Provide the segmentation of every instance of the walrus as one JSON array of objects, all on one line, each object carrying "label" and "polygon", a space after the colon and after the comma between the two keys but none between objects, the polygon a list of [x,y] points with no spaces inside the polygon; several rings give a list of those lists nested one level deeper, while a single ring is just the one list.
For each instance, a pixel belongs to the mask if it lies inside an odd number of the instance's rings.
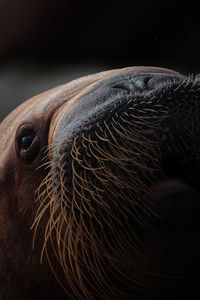
[{"label": "walrus", "polygon": [[25,102],[8,115],[0,125],[0,186],[1,190],[0,203],[0,300],[18,299],[22,300],[55,299],[190,299],[199,297],[199,255],[200,247],[198,239],[200,228],[199,154],[200,148],[200,78],[196,76],[186,76],[172,70],[155,67],[128,67],[87,76],[55,88]]}]

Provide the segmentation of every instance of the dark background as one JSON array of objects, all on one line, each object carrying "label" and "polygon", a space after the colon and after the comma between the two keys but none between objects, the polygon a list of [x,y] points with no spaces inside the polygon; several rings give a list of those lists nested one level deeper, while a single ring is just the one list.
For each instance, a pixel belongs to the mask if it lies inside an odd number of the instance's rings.
[{"label": "dark background", "polygon": [[199,6],[194,1],[182,2],[177,1],[135,0],[108,1],[102,0],[98,1],[52,0],[0,0],[0,120],[21,102],[32,96],[50,88],[81,76],[113,68],[137,65],[151,65],[171,68],[186,74],[196,73],[200,72],[200,29]]}]

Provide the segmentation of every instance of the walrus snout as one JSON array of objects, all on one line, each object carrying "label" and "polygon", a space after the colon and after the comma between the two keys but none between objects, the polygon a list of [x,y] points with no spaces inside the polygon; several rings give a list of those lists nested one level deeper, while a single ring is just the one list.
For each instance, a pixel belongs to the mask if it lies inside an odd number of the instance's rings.
[{"label": "walrus snout", "polygon": [[[62,113],[61,112],[62,119],[59,113],[55,121],[57,128],[60,128],[60,132],[65,132],[66,134],[65,138],[67,138],[75,133],[77,127],[79,131],[93,122],[99,122],[101,118],[107,121],[116,113],[124,112],[130,114],[129,108],[133,112],[132,117],[140,109],[140,105],[145,110],[155,109],[155,114],[159,113],[159,109],[155,108],[162,104],[163,109],[168,109],[166,101],[169,102],[167,93],[172,91],[186,82],[187,78],[183,75],[164,73],[150,73],[132,72],[130,73],[122,74],[106,79],[95,85],[95,87],[87,94],[70,108],[68,103],[64,104],[61,109]],[[176,107],[176,103],[174,104],[170,100],[170,105],[174,105]],[[161,95],[166,92],[166,97]],[[160,105],[159,101],[163,101]],[[162,111],[161,106],[160,109]]]}]

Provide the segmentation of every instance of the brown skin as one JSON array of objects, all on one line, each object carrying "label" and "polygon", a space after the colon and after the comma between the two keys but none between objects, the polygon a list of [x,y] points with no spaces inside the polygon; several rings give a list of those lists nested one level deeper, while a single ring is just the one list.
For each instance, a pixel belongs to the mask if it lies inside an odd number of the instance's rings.
[{"label": "brown skin", "polygon": [[[41,245],[43,242],[43,236],[45,228],[46,216],[42,221],[33,249],[33,231],[31,228],[34,222],[38,205],[36,192],[48,172],[43,165],[47,159],[46,156],[48,152],[51,160],[51,150],[49,147],[54,141],[55,135],[62,120],[71,111],[73,107],[78,106],[79,102],[96,84],[109,77],[120,74],[125,74],[129,72],[144,73],[158,73],[178,75],[175,71],[160,68],[142,67],[132,67],[121,69],[108,71],[89,76],[84,77],[46,92],[27,101],[14,110],[0,125],[1,138],[0,145],[0,187],[1,191],[0,206],[0,282],[4,287],[0,292],[0,299],[50,299],[56,297],[59,299],[68,299],[64,291],[60,286],[51,271],[45,254],[41,265],[40,263]],[[28,126],[32,126],[37,134],[37,140],[34,141],[36,147],[38,147],[37,154],[32,160],[19,150],[18,137],[23,128]],[[192,195],[191,189],[183,187],[181,182],[171,181],[162,185],[153,190],[155,200],[158,194],[162,199],[162,192],[166,190],[170,187],[172,191],[178,186],[183,195],[186,191]],[[60,269],[54,265],[53,268],[57,276]],[[63,285],[63,275],[61,274],[59,279]],[[149,243],[151,246],[151,237],[149,237]],[[164,248],[166,241],[162,241]],[[148,284],[151,285],[151,279]],[[136,299],[144,299],[139,297]],[[155,284],[152,280],[152,285]]]}]

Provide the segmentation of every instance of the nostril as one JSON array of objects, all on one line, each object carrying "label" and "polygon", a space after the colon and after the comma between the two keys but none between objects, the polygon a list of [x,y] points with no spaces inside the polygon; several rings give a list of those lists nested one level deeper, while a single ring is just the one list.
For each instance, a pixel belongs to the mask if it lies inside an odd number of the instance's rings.
[{"label": "nostril", "polygon": [[150,78],[151,80],[151,76],[142,76],[138,78],[133,77],[122,81],[117,82],[112,85],[112,88],[124,89],[125,90],[135,92],[143,92],[149,89],[148,86],[148,82]]},{"label": "nostril", "polygon": [[123,89],[129,91],[133,89],[134,88],[134,84],[130,83],[132,82],[126,81],[121,81],[119,82],[118,82],[112,85],[112,88],[121,89]]},{"label": "nostril", "polygon": [[142,78],[136,79],[133,81],[136,89],[142,91],[147,90],[148,88],[148,82],[151,78],[149,75],[148,77],[144,77]]}]

